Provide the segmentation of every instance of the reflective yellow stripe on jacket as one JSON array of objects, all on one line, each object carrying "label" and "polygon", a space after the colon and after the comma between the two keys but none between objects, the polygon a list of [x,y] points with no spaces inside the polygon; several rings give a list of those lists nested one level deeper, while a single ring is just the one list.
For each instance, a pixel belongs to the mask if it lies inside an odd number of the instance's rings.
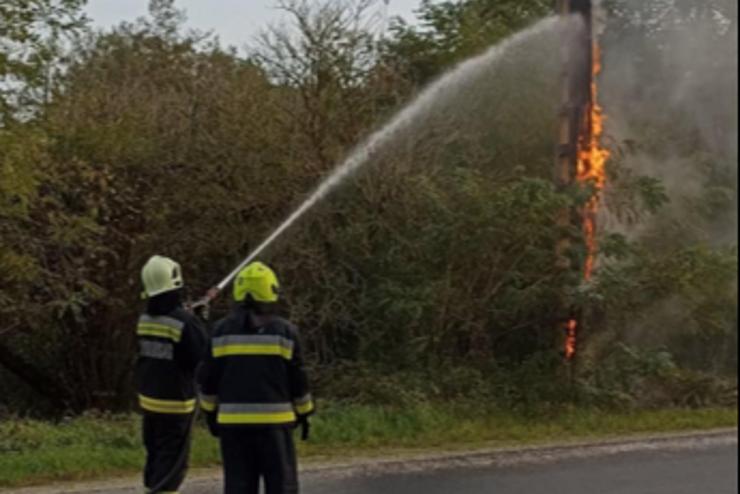
[{"label": "reflective yellow stripe on jacket", "polygon": [[152,398],[139,394],[139,404],[141,408],[147,411],[166,414],[186,414],[194,412],[196,399],[184,400],[165,400]]},{"label": "reflective yellow stripe on jacket", "polygon": [[219,424],[265,425],[288,424],[295,422],[296,418],[292,403],[252,404],[231,404],[225,403],[219,405],[217,420]]},{"label": "reflective yellow stripe on jacket", "polygon": [[214,338],[212,344],[212,355],[217,358],[221,357],[241,355],[280,356],[288,360],[292,359],[294,342],[279,335],[228,335]]},{"label": "reflective yellow stripe on jacket", "polygon": [[184,322],[167,316],[150,316],[145,314],[140,317],[137,328],[137,335],[142,336],[150,336],[164,338],[179,342],[182,335],[182,330],[184,326]]}]

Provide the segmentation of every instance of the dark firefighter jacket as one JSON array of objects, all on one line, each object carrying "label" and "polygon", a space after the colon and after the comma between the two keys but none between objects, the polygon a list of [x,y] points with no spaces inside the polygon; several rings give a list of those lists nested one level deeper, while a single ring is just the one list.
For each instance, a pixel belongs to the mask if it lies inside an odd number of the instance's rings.
[{"label": "dark firefighter jacket", "polygon": [[201,407],[208,413],[215,414],[218,425],[284,426],[295,423],[298,417],[308,415],[313,412],[314,406],[309,390],[297,328],[285,319],[271,315],[259,315],[244,306],[238,306],[226,317],[216,324],[198,379],[201,394],[200,399]]},{"label": "dark firefighter jacket", "polygon": [[139,405],[144,412],[167,414],[187,414],[194,411],[196,399],[194,373],[203,356],[207,342],[206,332],[201,322],[194,316],[179,306],[164,315],[141,314],[137,327],[137,337],[139,349],[136,372],[138,387]]}]

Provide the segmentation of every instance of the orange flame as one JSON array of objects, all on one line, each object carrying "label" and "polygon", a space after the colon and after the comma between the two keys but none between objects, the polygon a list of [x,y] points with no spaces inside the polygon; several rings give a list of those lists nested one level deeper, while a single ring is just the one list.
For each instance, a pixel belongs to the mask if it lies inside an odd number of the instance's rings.
[{"label": "orange flame", "polygon": [[[597,248],[596,235],[596,218],[600,201],[599,194],[605,184],[606,178],[605,165],[610,155],[609,151],[601,146],[601,139],[603,132],[604,117],[602,109],[598,103],[598,91],[596,79],[601,70],[601,52],[595,41],[593,47],[592,70],[592,81],[590,91],[589,107],[584,117],[585,121],[584,132],[579,139],[579,146],[576,177],[579,182],[585,184],[592,183],[596,191],[583,208],[582,213],[583,229],[587,250],[583,273],[584,279],[590,280],[593,273]],[[577,340],[577,320],[573,318],[568,321],[566,328],[565,357],[569,361],[575,356]]]},{"label": "orange flame", "polygon": [[566,359],[570,360],[575,356],[576,348],[576,337],[577,323],[576,319],[570,319],[567,324],[566,330],[567,328],[565,347],[565,355]]},{"label": "orange flame", "polygon": [[577,180],[582,183],[592,183],[596,189],[596,193],[584,207],[582,214],[583,218],[583,228],[587,249],[587,255],[584,266],[584,278],[589,281],[592,276],[597,248],[596,239],[596,217],[599,205],[599,193],[604,187],[606,178],[605,165],[610,155],[609,151],[601,146],[601,139],[603,132],[604,117],[602,109],[598,103],[598,91],[596,79],[601,70],[601,54],[598,45],[594,43],[593,48],[592,71],[593,76],[591,88],[589,109],[585,115],[587,133],[580,139],[577,167]]}]

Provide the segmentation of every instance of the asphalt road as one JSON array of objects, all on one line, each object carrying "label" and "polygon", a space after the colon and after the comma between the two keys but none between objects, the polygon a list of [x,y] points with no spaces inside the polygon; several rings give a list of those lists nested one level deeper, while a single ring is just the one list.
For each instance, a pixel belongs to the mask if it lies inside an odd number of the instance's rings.
[{"label": "asphalt road", "polygon": [[[587,443],[449,453],[434,453],[420,456],[365,460],[349,458],[343,463],[304,465],[301,475],[302,494],[736,494],[738,490],[738,429],[726,429],[716,431],[600,441]],[[141,494],[140,478],[133,478],[77,484],[60,484],[3,492],[10,494]],[[213,470],[206,472],[192,472],[181,491],[185,494],[221,494],[221,472]]]},{"label": "asphalt road", "polygon": [[303,494],[557,494],[561,493],[574,494],[736,494],[738,490],[738,445],[726,445],[696,450],[635,452],[591,458],[571,459],[543,464],[479,469],[439,470],[429,473],[395,474],[335,480],[306,478]]}]

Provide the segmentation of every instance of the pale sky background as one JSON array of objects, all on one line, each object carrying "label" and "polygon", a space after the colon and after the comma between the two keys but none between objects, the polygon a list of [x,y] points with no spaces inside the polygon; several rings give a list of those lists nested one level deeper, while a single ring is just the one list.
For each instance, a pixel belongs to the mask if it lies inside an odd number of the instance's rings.
[{"label": "pale sky background", "polygon": [[[281,17],[280,12],[275,10],[275,0],[176,0],[176,6],[186,11],[188,20],[187,25],[200,30],[211,30],[220,38],[222,45],[232,45],[241,49],[245,44],[250,42],[259,31],[269,23],[279,21]],[[85,11],[95,27],[107,28],[123,21],[132,21],[147,14],[148,0],[89,0]],[[387,16],[402,16],[408,21],[413,20],[413,11],[421,4],[421,0],[388,0]]]}]

